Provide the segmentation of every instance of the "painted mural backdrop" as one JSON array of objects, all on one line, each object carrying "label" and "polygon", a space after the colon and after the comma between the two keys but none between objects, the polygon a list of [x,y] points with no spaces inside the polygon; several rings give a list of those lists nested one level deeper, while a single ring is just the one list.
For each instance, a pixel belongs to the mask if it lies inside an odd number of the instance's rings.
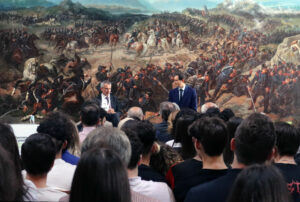
[{"label": "painted mural backdrop", "polygon": [[157,112],[159,103],[168,98],[168,91],[174,87],[173,78],[176,73],[183,74],[187,83],[195,88],[198,94],[199,106],[208,101],[216,102],[222,109],[231,108],[239,116],[246,116],[254,111],[267,113],[275,120],[299,121],[300,92],[300,7],[297,0],[253,0],[249,1],[213,0],[77,0],[0,0],[0,119],[13,122],[26,121],[33,115],[37,118],[41,118],[47,113],[54,110],[62,110],[76,117],[80,106],[86,99],[95,98],[99,92],[99,83],[104,80],[109,80],[113,83],[112,92],[119,98],[121,107],[124,112],[132,105],[138,105],[148,112]]}]

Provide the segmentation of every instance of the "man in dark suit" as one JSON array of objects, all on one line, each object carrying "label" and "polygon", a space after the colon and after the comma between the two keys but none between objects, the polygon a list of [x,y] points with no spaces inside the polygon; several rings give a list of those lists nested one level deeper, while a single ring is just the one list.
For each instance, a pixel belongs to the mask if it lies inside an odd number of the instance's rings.
[{"label": "man in dark suit", "polygon": [[174,102],[179,105],[180,108],[190,108],[195,110],[196,112],[197,110],[197,97],[195,89],[192,88],[184,83],[183,76],[180,74],[176,74],[174,77],[174,81],[176,86],[179,86],[176,88],[172,89],[169,93],[169,100],[170,102]]},{"label": "man in dark suit", "polygon": [[110,121],[114,127],[117,127],[120,120],[120,113],[119,109],[118,102],[117,98],[111,94],[111,83],[108,81],[103,81],[100,86],[101,92],[97,98],[99,105],[102,108],[107,112],[107,115],[106,120]]}]

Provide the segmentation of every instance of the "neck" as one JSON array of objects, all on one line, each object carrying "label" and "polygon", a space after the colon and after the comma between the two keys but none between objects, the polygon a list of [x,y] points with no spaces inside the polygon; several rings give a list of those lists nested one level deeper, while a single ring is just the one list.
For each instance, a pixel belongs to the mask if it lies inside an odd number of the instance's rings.
[{"label": "neck", "polygon": [[137,177],[138,175],[138,167],[137,167],[133,169],[127,169],[128,177],[129,178]]},{"label": "neck", "polygon": [[27,179],[33,182],[37,188],[43,188],[47,187],[46,183],[47,179],[47,174],[39,176],[37,176],[31,175],[27,173],[26,175],[26,179]]},{"label": "neck", "polygon": [[150,164],[150,156],[152,155],[147,154],[149,155],[142,155],[141,161],[141,165],[142,164],[149,166]]},{"label": "neck", "polygon": [[60,150],[56,155],[55,159],[61,159],[62,157],[62,150]]},{"label": "neck", "polygon": [[203,167],[203,169],[227,169],[227,167],[224,162],[223,157],[222,155],[218,156],[210,157],[212,156],[202,155]]},{"label": "neck", "polygon": [[293,164],[296,165],[296,163],[293,156],[279,156],[279,155],[275,158],[274,162],[275,160],[275,163],[289,164]]},{"label": "neck", "polygon": [[196,155],[193,159],[197,160],[198,161],[202,161],[201,157],[198,155]]},{"label": "neck", "polygon": [[238,162],[236,155],[234,155],[233,163],[232,163],[231,167],[234,169],[242,169],[246,167],[247,166],[242,163]]}]

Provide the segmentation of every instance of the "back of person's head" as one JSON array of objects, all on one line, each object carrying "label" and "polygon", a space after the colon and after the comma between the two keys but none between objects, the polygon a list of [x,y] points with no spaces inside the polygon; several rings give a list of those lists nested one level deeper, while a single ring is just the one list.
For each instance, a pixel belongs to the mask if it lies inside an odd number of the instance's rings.
[{"label": "back of person's head", "polygon": [[127,117],[130,118],[137,118],[139,120],[143,120],[144,116],[143,111],[140,107],[132,107],[128,110],[128,114]]},{"label": "back of person's head", "polygon": [[[58,154],[62,148],[63,149],[63,150],[68,149],[73,138],[74,126],[74,125],[69,117],[61,112],[56,111],[58,112],[52,112],[47,115],[44,120],[43,119],[37,129],[37,133],[42,133],[50,135],[54,140],[55,146],[56,144],[56,150]],[[62,147],[66,140],[67,144],[65,148],[63,148]]]},{"label": "back of person's head", "polygon": [[21,173],[22,168],[20,158],[19,151],[17,143],[16,138],[11,127],[9,125],[2,123],[0,123],[0,144],[8,153],[10,159],[12,159],[14,166],[16,170],[17,175],[20,182],[21,184],[23,181],[23,179]]},{"label": "back of person's head", "polygon": [[45,175],[49,172],[53,165],[55,158],[56,154],[56,150],[54,142],[52,140],[51,136],[44,134],[40,133],[36,133],[28,137],[23,144],[21,150],[21,155],[23,164],[25,169],[28,174],[35,176],[41,176]]},{"label": "back of person's head", "polygon": [[209,110],[208,108],[205,114],[206,116],[211,117],[219,117],[221,112],[220,111],[218,108],[214,107],[210,107]]},{"label": "back of person's head", "polygon": [[142,154],[145,155],[150,153],[153,145],[156,139],[156,135],[154,126],[148,121],[143,121],[129,120],[123,125],[122,130],[126,131],[127,129],[135,131],[140,139],[143,145],[143,150]]},{"label": "back of person's head", "polygon": [[137,167],[141,157],[143,150],[143,144],[138,136],[136,131],[126,128],[125,130],[124,128],[126,135],[127,135],[131,145],[131,150],[132,150],[129,164],[128,165],[128,169],[134,169]]},{"label": "back of person's head", "polygon": [[160,107],[160,112],[159,112],[163,120],[163,121],[167,121],[170,114],[172,112],[176,110],[175,105],[174,107],[173,103],[166,101],[161,103],[160,104],[159,109]]},{"label": "back of person's head", "polygon": [[235,133],[234,142],[234,152],[237,158],[237,161],[245,165],[249,165],[257,163],[257,164],[261,164],[270,159],[272,156],[273,149],[275,145],[276,137],[275,132],[274,125],[270,118],[262,114],[258,113],[253,113],[248,117],[244,120],[242,122],[237,129]]},{"label": "back of person's head", "polygon": [[173,148],[163,143],[159,143],[159,150],[158,152],[151,155],[150,164],[151,168],[152,168],[162,175],[162,176],[166,176],[166,175],[168,171],[171,166],[182,161],[184,161],[183,160],[179,153]]},{"label": "back of person's head", "polygon": [[279,170],[273,166],[259,165],[252,165],[247,168],[243,169],[243,171],[238,175],[232,188],[227,202],[272,202],[287,202],[291,201],[290,196],[288,192],[287,186]]},{"label": "back of person's head", "polygon": [[225,149],[223,153],[223,155],[224,161],[226,165],[230,165],[233,161],[234,156],[233,152],[230,147],[230,143],[232,138],[233,138],[237,128],[243,120],[242,118],[234,116],[235,117],[231,117],[227,122],[228,139],[226,145]]},{"label": "back of person's head", "polygon": [[226,122],[231,118],[235,116],[234,112],[230,109],[228,108],[224,109],[219,115],[219,119],[220,118]]},{"label": "back of person's head", "polygon": [[188,135],[188,128],[196,119],[196,113],[192,113],[194,114],[184,114],[181,116],[176,120],[176,124],[174,126],[174,142],[178,142],[181,143],[182,147],[181,148],[181,152],[180,152],[183,158],[184,159],[188,159],[193,157],[197,154],[193,145],[192,137]]},{"label": "back of person's head", "polygon": [[203,147],[204,151],[203,152],[209,156],[220,156],[222,153],[225,147],[228,136],[227,131],[226,125],[225,125],[224,121],[216,117],[205,117],[195,121],[189,128],[189,135],[190,135],[195,138],[200,142]]},{"label": "back of person's head", "polygon": [[277,139],[276,140],[276,144],[278,152],[280,156],[293,156],[297,153],[300,143],[300,134],[297,128],[294,126],[284,122],[277,122],[273,125],[275,125],[275,130]]},{"label": "back of person's head", "polygon": [[130,202],[131,199],[130,194],[130,190],[129,183],[125,166],[123,162],[116,152],[112,150],[104,148],[93,148],[82,155],[76,169],[73,180],[71,189],[70,198],[70,202],[90,201],[121,202]]},{"label": "back of person's head", "polygon": [[89,104],[83,104],[83,107],[82,105],[80,115],[81,121],[82,123],[87,126],[95,126],[99,124],[99,120],[100,108],[97,104],[91,103]]},{"label": "back of person's head", "polygon": [[175,128],[178,119],[183,116],[186,115],[196,116],[197,114],[198,113],[193,110],[189,108],[185,108],[181,109],[177,114],[176,112],[176,115],[172,123],[173,125],[173,127],[171,133],[175,140],[175,134],[176,126]]},{"label": "back of person's head", "polygon": [[131,151],[130,143],[128,139],[128,138],[124,132],[116,128],[103,126],[104,127],[97,128],[91,132],[89,134],[83,142],[82,144],[81,151],[82,154],[91,149],[95,147],[104,147],[109,148],[116,152],[124,162],[127,165],[130,159]]},{"label": "back of person's head", "polygon": [[212,107],[217,108],[219,107],[214,103],[210,102],[208,102],[204,104],[201,106],[201,113],[206,113],[208,109]]},{"label": "back of person's head", "polygon": [[7,152],[0,144],[0,197],[0,201],[23,201],[23,197],[25,192],[23,186],[23,185],[18,179],[18,177],[16,171],[15,166],[10,156],[9,152]]}]

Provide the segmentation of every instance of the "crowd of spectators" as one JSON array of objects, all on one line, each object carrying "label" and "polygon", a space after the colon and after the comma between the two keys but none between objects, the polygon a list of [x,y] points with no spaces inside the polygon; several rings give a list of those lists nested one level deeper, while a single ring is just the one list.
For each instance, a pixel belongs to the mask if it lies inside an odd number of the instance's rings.
[{"label": "crowd of spectators", "polygon": [[142,109],[138,107],[133,107],[128,110],[127,116],[120,121],[118,125],[106,123],[107,112],[94,100],[84,102],[80,114],[80,123],[74,123],[71,118],[61,112],[51,112],[40,122],[36,133],[29,136],[18,151],[18,145],[12,129],[8,124],[0,123],[0,201],[92,201],[115,202],[200,202],[233,202],[244,201],[281,202],[300,201],[300,169],[298,153],[300,142],[300,135],[298,126],[283,122],[274,122],[266,115],[259,113],[253,113],[244,119],[237,117],[231,109],[220,109],[213,103],[206,103],[201,108],[201,113],[187,108],[180,109],[171,102],[161,102],[159,112],[160,122],[155,124],[145,119]]}]

